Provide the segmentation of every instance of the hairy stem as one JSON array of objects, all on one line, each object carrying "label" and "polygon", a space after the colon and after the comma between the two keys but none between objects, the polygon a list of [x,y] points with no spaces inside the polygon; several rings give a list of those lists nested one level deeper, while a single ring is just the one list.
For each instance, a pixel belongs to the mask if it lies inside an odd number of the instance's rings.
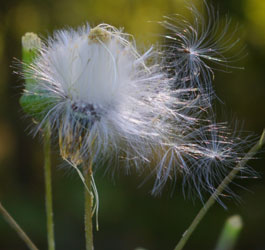
[{"label": "hairy stem", "polygon": [[29,249],[34,250],[38,250],[38,249],[35,245],[30,239],[27,235],[17,223],[13,218],[7,211],[0,202],[0,212],[3,216],[7,222],[18,234],[21,239],[25,242]]},{"label": "hairy stem", "polygon": [[84,189],[85,195],[85,212],[84,216],[85,232],[86,246],[86,250],[92,250],[94,249],[93,244],[93,223],[92,219],[93,215],[93,194],[91,189],[92,179],[92,161],[90,161],[89,165],[83,167],[83,174],[85,179],[85,183],[87,187],[89,190]]},{"label": "hairy stem", "polygon": [[53,215],[52,200],[52,191],[51,170],[51,148],[50,150],[51,144],[50,140],[51,138],[51,132],[49,124],[47,124],[45,128],[44,135],[44,164],[45,184],[45,193],[46,213],[47,232],[48,248],[50,250],[55,250],[54,229]]},{"label": "hairy stem", "polygon": [[183,248],[190,237],[200,222],[204,217],[208,211],[212,206],[215,202],[217,198],[221,195],[224,190],[231,182],[238,172],[246,165],[247,161],[253,157],[257,152],[265,143],[265,130],[264,130],[260,139],[250,150],[238,164],[231,171],[224,179],[202,208],[201,209],[189,227],[184,233],[181,238],[174,250],[179,250],[183,249]]}]

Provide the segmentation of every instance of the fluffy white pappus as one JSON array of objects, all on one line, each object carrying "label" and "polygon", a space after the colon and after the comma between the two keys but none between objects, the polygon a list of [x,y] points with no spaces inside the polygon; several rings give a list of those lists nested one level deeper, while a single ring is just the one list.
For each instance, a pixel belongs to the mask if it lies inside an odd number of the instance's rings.
[{"label": "fluffy white pappus", "polygon": [[[155,181],[152,193],[158,195],[169,180],[176,181],[177,176],[181,176],[183,180],[183,186],[189,186],[198,193],[200,198],[204,190],[212,193],[234,164],[242,158],[241,150],[244,143],[239,138],[228,133],[223,126],[208,121],[213,112],[209,92],[200,90],[204,83],[209,84],[211,71],[206,64],[200,63],[200,67],[194,62],[200,58],[189,59],[191,63],[185,64],[187,53],[180,53],[176,59],[172,58],[172,64],[175,60],[177,76],[190,77],[189,81],[176,81],[176,77],[171,77],[165,69],[163,54],[154,47],[142,54],[138,52],[133,37],[107,24],[101,24],[93,28],[86,25],[76,30],[71,29],[58,31],[43,44],[34,62],[27,66],[23,77],[30,77],[31,84],[26,85],[25,96],[31,97],[42,104],[30,109],[35,111],[38,118],[38,124],[35,130],[37,134],[48,121],[52,129],[53,138],[58,139],[61,154],[63,158],[78,170],[77,166],[93,161],[93,171],[101,164],[115,172],[112,167],[122,166],[128,172],[134,167],[141,172],[151,171],[150,177],[154,177]],[[203,44],[205,37],[201,38],[197,36],[193,40],[200,39]],[[190,29],[190,35],[195,36],[196,32]],[[196,76],[196,80],[190,76]],[[202,79],[199,75],[204,75]]]},{"label": "fluffy white pappus", "polygon": [[199,88],[202,93],[207,93],[211,96],[214,96],[212,81],[214,78],[214,70],[220,70],[227,71],[228,68],[234,68],[231,62],[237,61],[241,54],[243,48],[237,49],[237,52],[231,56],[231,50],[236,47],[240,40],[236,34],[239,27],[231,27],[231,20],[227,16],[221,19],[218,11],[214,10],[213,6],[209,5],[203,0],[206,15],[204,15],[194,6],[188,6],[193,20],[189,21],[184,17],[180,15],[176,15],[167,17],[159,23],[167,29],[167,34],[164,36],[168,42],[165,55],[166,59],[166,66],[171,74],[174,74],[177,83],[181,82],[186,86]]},{"label": "fluffy white pappus", "polygon": [[[102,24],[92,29],[87,25],[77,30],[65,30],[57,31],[43,46],[34,62],[29,66],[26,75],[30,75],[35,82],[27,88],[25,94],[49,100],[42,112],[42,118],[37,127],[36,131],[40,130],[47,121],[50,123],[54,137],[58,136],[60,149],[62,157],[75,165],[92,160],[95,167],[109,160],[116,162],[108,165],[115,165],[122,160],[126,163],[127,169],[133,164],[140,171],[143,166],[150,165],[154,154],[159,150],[163,156],[169,145],[173,144],[177,149],[179,140],[198,122],[198,114],[202,112],[196,101],[191,98],[191,93],[197,90],[189,88],[172,90],[173,80],[164,73],[157,57],[158,53],[154,53],[151,49],[141,55],[137,51],[132,37],[107,24]],[[173,167],[176,159],[172,159],[169,163]]]},{"label": "fluffy white pappus", "polygon": [[[245,157],[246,149],[248,149],[256,143],[256,139],[253,135],[244,136],[242,131],[237,128],[232,129],[228,127],[227,123],[217,123],[213,121],[208,125],[202,126],[196,129],[187,135],[182,145],[177,148],[179,149],[168,152],[168,158],[172,157],[172,155],[177,153],[178,165],[178,170],[169,168],[164,162],[158,166],[157,177],[152,192],[155,194],[159,194],[167,182],[171,180],[175,187],[175,182],[178,176],[181,173],[182,180],[183,194],[193,198],[197,196],[204,202],[204,194],[207,193],[213,194],[224,179],[235,166]],[[243,178],[250,177],[255,178],[259,175],[251,167],[247,166],[241,168],[238,175],[239,178]],[[224,196],[236,197],[236,194],[228,187],[226,187]],[[216,197],[219,203],[223,204],[220,198]]]}]

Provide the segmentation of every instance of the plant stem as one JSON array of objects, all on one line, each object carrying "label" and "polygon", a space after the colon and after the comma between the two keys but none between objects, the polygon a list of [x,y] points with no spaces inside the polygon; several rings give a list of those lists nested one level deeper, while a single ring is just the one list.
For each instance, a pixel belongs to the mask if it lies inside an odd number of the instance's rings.
[{"label": "plant stem", "polygon": [[0,201],[0,211],[7,222],[18,234],[21,239],[25,242],[29,249],[34,250],[38,250],[38,249],[35,245],[26,234],[22,229],[12,217],[2,205]]},{"label": "plant stem", "polygon": [[50,140],[51,138],[51,131],[50,126],[51,125],[47,124],[44,131],[44,164],[45,184],[45,193],[46,213],[47,232],[48,248],[50,250],[55,250],[54,229],[53,215],[52,202],[52,191],[51,170],[51,148],[50,150],[51,144]]},{"label": "plant stem", "polygon": [[252,158],[257,152],[265,143],[265,130],[264,130],[260,138],[260,139],[250,150],[236,166],[231,171],[224,179],[202,208],[201,209],[189,227],[184,233],[181,238],[174,250],[179,250],[183,249],[183,248],[190,237],[200,222],[204,217],[208,211],[212,206],[215,202],[218,197],[231,182],[238,172],[244,167],[248,160]]},{"label": "plant stem", "polygon": [[85,165],[83,168],[83,174],[85,179],[85,183],[89,191],[85,189],[85,212],[84,216],[85,232],[86,246],[86,250],[92,250],[94,249],[93,244],[93,225],[92,221],[93,213],[92,215],[93,205],[93,195],[91,190],[92,178],[92,162],[91,160],[87,168]]}]

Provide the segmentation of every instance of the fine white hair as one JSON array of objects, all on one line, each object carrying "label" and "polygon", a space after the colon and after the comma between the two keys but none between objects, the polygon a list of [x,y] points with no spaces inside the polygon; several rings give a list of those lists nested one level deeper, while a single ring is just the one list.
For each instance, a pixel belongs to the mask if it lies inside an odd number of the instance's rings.
[{"label": "fine white hair", "polygon": [[[190,4],[188,9],[192,16],[191,20],[187,20],[183,16],[176,14],[177,15],[166,16],[163,21],[159,22],[164,28],[165,26],[167,32],[165,36],[168,42],[166,49],[165,57],[167,58],[167,68],[175,73],[176,82],[182,81],[184,83],[189,86],[197,86],[201,92],[206,92],[208,95],[215,96],[212,84],[214,77],[214,70],[225,71],[232,68],[239,68],[232,64],[242,56],[243,52],[243,46],[240,45],[240,37],[238,34],[238,24],[233,27],[231,19],[227,16],[221,18],[219,12],[214,10],[213,6],[206,3],[206,1],[203,1],[205,9],[206,15],[203,15],[194,5]],[[231,54],[231,50],[236,46],[241,47],[236,50],[238,52]]]}]

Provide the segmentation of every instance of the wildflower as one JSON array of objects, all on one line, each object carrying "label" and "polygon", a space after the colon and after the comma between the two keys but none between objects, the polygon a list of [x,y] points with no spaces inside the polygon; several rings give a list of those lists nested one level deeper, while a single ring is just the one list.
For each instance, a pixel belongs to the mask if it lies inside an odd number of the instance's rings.
[{"label": "wildflower", "polygon": [[42,116],[37,127],[37,132],[48,120],[55,135],[58,136],[61,154],[64,158],[77,165],[90,160],[98,165],[104,159],[120,157],[127,162],[133,162],[136,167],[140,168],[140,163],[149,163],[153,153],[158,148],[165,147],[170,139],[175,133],[170,121],[181,122],[183,128],[185,123],[192,124],[196,118],[188,115],[188,111],[193,108],[192,102],[181,97],[185,93],[194,91],[190,89],[184,89],[172,91],[170,87],[171,81],[161,70],[160,64],[154,63],[147,67],[145,60],[158,61],[151,49],[141,56],[137,51],[133,41],[128,40],[130,36],[111,26],[102,24],[92,29],[88,25],[77,30],[65,30],[56,32],[53,38],[49,38],[47,44],[43,45],[36,60],[28,68],[27,74],[32,76],[36,84],[30,86],[24,94],[26,96],[38,96],[39,100],[43,100],[41,112]]},{"label": "wildflower", "polygon": [[[155,179],[152,194],[159,194],[169,179],[175,181],[177,176],[182,176],[184,186],[192,186],[201,197],[201,192],[205,190],[211,193],[235,163],[241,159],[241,141],[236,137],[232,137],[222,125],[217,123],[213,114],[211,92],[212,70],[202,59],[207,59],[219,63],[226,61],[220,56],[221,50],[213,49],[215,44],[208,35],[212,34],[208,25],[200,35],[190,25],[184,33],[180,33],[178,28],[165,21],[163,25],[175,32],[176,37],[168,37],[176,43],[171,51],[176,56],[165,62],[157,48],[151,48],[141,55],[137,50],[133,37],[107,24],[101,24],[92,29],[88,24],[76,30],[71,29],[58,31],[42,45],[35,60],[26,67],[25,76],[29,76],[34,84],[27,85],[24,93],[22,105],[26,111],[38,121],[36,132],[40,131],[46,122],[49,122],[54,138],[58,138],[61,156],[74,167],[92,162],[94,171],[98,166],[117,166],[121,163],[128,172],[133,166],[140,172],[149,167]],[[172,76],[169,68],[175,72]]]}]

